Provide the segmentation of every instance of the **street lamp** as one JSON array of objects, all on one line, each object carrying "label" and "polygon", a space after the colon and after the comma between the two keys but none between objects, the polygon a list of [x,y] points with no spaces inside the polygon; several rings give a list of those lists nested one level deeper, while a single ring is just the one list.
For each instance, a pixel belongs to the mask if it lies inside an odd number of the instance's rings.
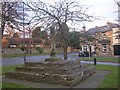
[{"label": "street lamp", "polygon": [[25,39],[25,33],[24,20],[24,1],[23,3],[23,33],[24,45],[24,64],[26,61],[26,52]]}]

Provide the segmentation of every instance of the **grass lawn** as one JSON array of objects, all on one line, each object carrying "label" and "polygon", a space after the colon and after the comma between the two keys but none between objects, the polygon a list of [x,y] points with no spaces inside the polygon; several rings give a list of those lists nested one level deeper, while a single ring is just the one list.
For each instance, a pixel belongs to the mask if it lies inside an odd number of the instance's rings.
[{"label": "grass lawn", "polygon": [[2,84],[2,88],[30,88],[28,86],[15,84],[6,82],[3,82]]},{"label": "grass lawn", "polygon": [[120,82],[118,77],[120,74],[120,72],[118,72],[118,68],[120,68],[120,66],[118,67],[119,66],[115,66],[101,65],[97,65],[95,66],[97,70],[111,70],[112,71],[107,77],[98,87],[99,88],[118,88],[118,85],[120,89]]},{"label": "grass lawn", "polygon": [[[20,85],[6,82],[3,82],[2,84],[2,88],[28,88],[28,86]],[[0,67],[0,72],[1,70],[0,74],[4,74],[9,71],[14,71],[16,66],[25,66],[23,65],[16,65],[12,66],[8,66]],[[1,82],[0,84],[1,86]]]},{"label": "grass lawn", "polygon": [[[118,88],[118,83],[120,88],[120,81],[118,80],[118,76],[120,73],[118,71],[118,67],[116,66],[100,65],[97,65],[95,66],[97,70],[111,70],[112,71],[106,78],[98,87],[99,88]],[[2,83],[3,85],[2,84],[3,88],[24,88],[25,87],[26,89],[27,86],[20,85],[9,83],[4,82]],[[17,66],[24,66],[22,65],[16,65],[14,66],[5,66],[1,69],[3,70],[2,73],[3,74],[8,71],[12,71],[16,69],[14,68]]]},{"label": "grass lawn", "polygon": [[[24,54],[8,54],[10,55],[5,54],[7,55],[2,55],[3,58],[10,58],[17,57],[24,56]],[[34,56],[45,55],[49,53],[34,53],[32,54],[26,54],[26,56]]]},{"label": "grass lawn", "polygon": [[23,65],[15,65],[13,66],[6,66],[0,67],[0,75],[3,74],[4,74],[9,71],[14,71],[16,66],[25,66]]},{"label": "grass lawn", "polygon": [[[106,62],[111,62],[118,63],[119,62],[120,64],[120,59],[116,57],[95,57],[97,61],[101,62],[99,61],[103,62],[101,61]],[[87,57],[80,57],[79,60],[80,60],[93,61],[94,59],[94,57],[89,57],[91,58]]]}]

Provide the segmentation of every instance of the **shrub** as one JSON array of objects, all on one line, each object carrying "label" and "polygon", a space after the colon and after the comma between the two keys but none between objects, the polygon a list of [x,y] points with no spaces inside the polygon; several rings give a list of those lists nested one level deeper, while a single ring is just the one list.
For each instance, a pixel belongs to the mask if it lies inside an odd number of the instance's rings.
[{"label": "shrub", "polygon": [[42,53],[43,52],[43,48],[39,47],[36,47],[36,50],[40,52],[38,53]]}]

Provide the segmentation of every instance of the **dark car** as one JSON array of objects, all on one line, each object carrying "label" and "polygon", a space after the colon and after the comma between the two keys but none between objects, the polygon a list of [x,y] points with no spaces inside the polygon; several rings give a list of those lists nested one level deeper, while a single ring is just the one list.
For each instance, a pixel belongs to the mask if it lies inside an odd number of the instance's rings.
[{"label": "dark car", "polygon": [[94,52],[91,53],[91,56],[95,56],[96,54],[95,50]]},{"label": "dark car", "polygon": [[89,52],[87,51],[80,51],[78,55],[80,57],[89,57]]}]

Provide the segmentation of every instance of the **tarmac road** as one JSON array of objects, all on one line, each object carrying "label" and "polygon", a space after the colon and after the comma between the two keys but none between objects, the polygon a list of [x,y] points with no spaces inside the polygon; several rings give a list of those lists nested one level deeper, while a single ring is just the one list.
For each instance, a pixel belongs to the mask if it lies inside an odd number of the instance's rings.
[{"label": "tarmac road", "polygon": [[[2,62],[1,63],[3,64],[0,64],[1,67],[1,65],[4,66],[8,66],[20,64],[24,64],[24,57],[23,56],[21,57],[7,58],[2,58]],[[44,61],[46,57],[47,58],[51,57],[48,55],[41,55],[39,56],[26,56],[26,61],[31,61],[33,62]],[[68,56],[68,60],[74,60],[79,59],[78,54],[78,52],[73,52],[75,53],[69,53]],[[120,64],[116,63],[108,62],[97,62],[97,64],[107,65],[111,65],[118,66],[119,65],[120,67]],[[82,63],[87,63],[94,64],[94,62],[92,61],[79,61]],[[58,59],[59,58],[62,58],[63,60],[63,54],[57,54]]]},{"label": "tarmac road", "polygon": [[[2,66],[7,66],[20,64],[24,64],[24,57],[23,56],[21,57],[7,58],[2,58]],[[38,56],[26,56],[26,61],[31,61],[35,62],[40,61],[44,61],[46,57],[47,58],[51,57],[48,55],[47,55],[42,55]],[[68,60],[74,60],[80,58],[76,55],[79,53],[69,53],[68,56]],[[57,54],[58,59],[59,58],[62,58],[63,60],[63,54]]]}]

